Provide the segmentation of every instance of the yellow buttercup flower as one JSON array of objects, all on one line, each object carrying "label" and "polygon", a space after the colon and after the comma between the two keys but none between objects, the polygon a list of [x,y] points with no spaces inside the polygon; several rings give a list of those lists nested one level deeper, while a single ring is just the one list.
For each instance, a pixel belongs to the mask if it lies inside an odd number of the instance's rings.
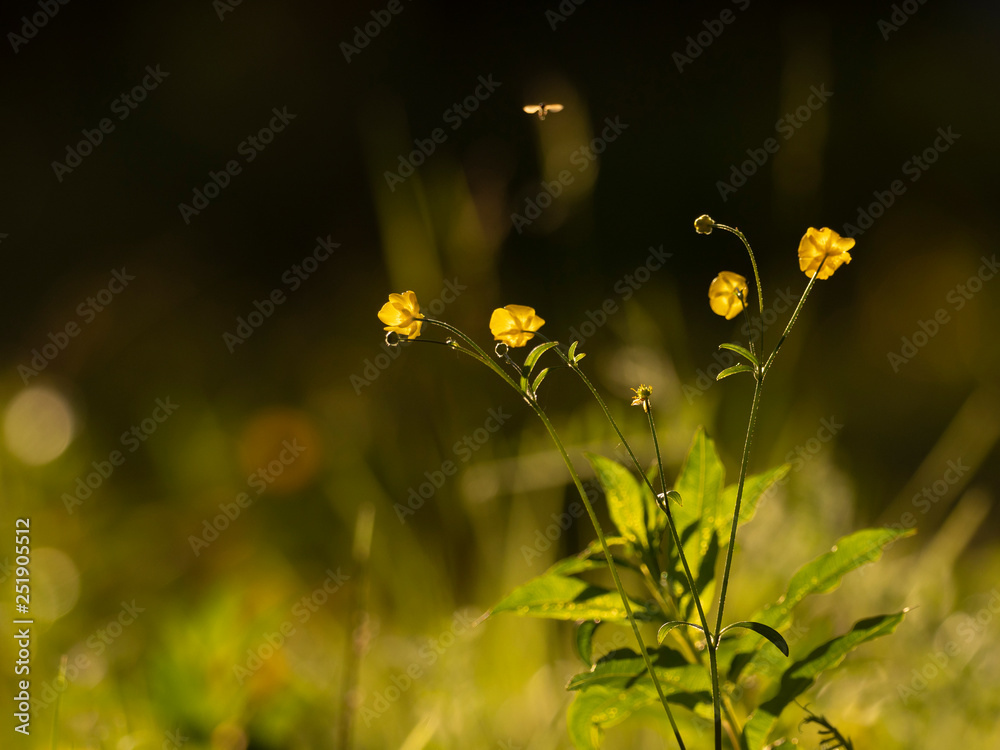
[{"label": "yellow buttercup flower", "polygon": [[415,339],[420,335],[423,316],[420,312],[420,307],[414,291],[407,291],[402,294],[393,293],[389,295],[389,301],[383,305],[378,314],[379,319],[386,325],[384,330],[393,332],[405,336],[409,339]]},{"label": "yellow buttercup flower", "polygon": [[534,333],[546,322],[537,316],[533,308],[520,305],[507,305],[503,308],[498,308],[493,311],[490,321],[490,329],[495,339],[503,342],[512,347],[521,347],[534,337]]},{"label": "yellow buttercup flower", "polygon": [[748,292],[747,278],[732,272],[722,271],[711,282],[708,294],[712,311],[728,320],[738,315],[744,308]]},{"label": "yellow buttercup flower", "polygon": [[810,279],[819,268],[818,279],[828,279],[842,264],[851,262],[851,257],[848,251],[855,246],[855,239],[842,237],[836,232],[828,228],[817,229],[809,228],[800,242],[798,253],[800,268]]}]

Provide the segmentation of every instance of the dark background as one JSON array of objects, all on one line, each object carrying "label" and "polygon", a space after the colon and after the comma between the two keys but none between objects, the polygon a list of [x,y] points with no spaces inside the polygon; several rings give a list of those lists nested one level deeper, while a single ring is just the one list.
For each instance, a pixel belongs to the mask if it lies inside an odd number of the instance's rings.
[{"label": "dark background", "polygon": [[[705,423],[735,477],[751,390],[735,379],[700,389],[720,341],[746,339],[706,306],[707,284],[722,269],[752,275],[743,248],[731,234],[695,235],[691,222],[703,212],[744,231],[754,246],[769,306],[776,290],[805,288],[795,251],[807,226],[843,229],[898,179],[906,189],[857,240],[852,262],[816,288],[768,384],[753,469],[780,463],[831,417],[844,427],[793,482],[766,531],[788,542],[783,554],[757,546],[764,592],[852,528],[905,521],[922,532],[896,549],[904,569],[936,569],[931,595],[914,582],[892,602],[925,607],[879,668],[887,701],[962,612],[975,614],[996,583],[998,368],[995,279],[958,311],[947,296],[995,255],[998,9],[993,4],[925,2],[896,31],[882,25],[900,4],[584,3],[558,21],[559,4],[410,2],[348,63],[341,48],[385,3],[242,3],[221,17],[211,2],[90,4],[72,0],[14,52],[10,38],[40,6],[18,0],[3,8],[0,216],[2,401],[10,403],[27,385],[18,370],[122,266],[137,278],[28,385],[54,389],[74,416],[73,441],[56,459],[35,467],[20,462],[10,427],[3,462],[3,528],[31,515],[37,546],[57,550],[75,569],[79,594],[36,631],[38,679],[52,680],[59,661],[134,596],[150,611],[106,653],[108,670],[67,690],[62,736],[84,746],[102,726],[106,738],[183,729],[195,746],[327,747],[339,722],[344,648],[362,576],[351,550],[359,507],[376,509],[366,608],[377,625],[361,672],[359,701],[382,690],[421,638],[441,633],[460,607],[479,613],[544,566],[527,566],[519,549],[571,497],[541,429],[488,372],[435,347],[410,346],[386,369],[377,311],[389,293],[413,289],[426,307],[450,280],[467,289],[440,315],[487,344],[489,311],[508,302],[535,306],[549,336],[565,339],[609,298],[620,308],[586,343],[591,374],[645,451],[641,415],[627,409],[628,387],[652,383],[669,461],[676,470],[695,426]],[[477,659],[459,677],[443,668],[370,727],[358,724],[360,746],[397,746],[437,715],[429,747],[490,746],[551,732],[545,746],[563,746],[561,672],[543,665],[568,656],[567,630],[514,620],[496,626],[454,660]],[[229,666],[336,567],[356,571],[352,584],[306,624],[311,635],[261,687],[234,686]],[[896,703],[875,714],[831,697],[857,736],[914,747],[989,705],[955,702],[948,722],[929,709],[937,699],[925,691],[918,709]],[[287,439],[310,447],[217,544],[195,556],[188,540]],[[69,515],[59,498],[167,395],[181,406],[83,507]],[[498,407],[514,416],[415,516],[400,523],[393,509]],[[616,446],[583,391],[553,377],[543,403],[574,449]],[[340,247],[232,354],[222,338],[282,281],[282,274],[312,251],[319,236]],[[244,166],[216,199],[186,224],[178,208],[233,158]],[[510,220],[564,168],[575,183],[520,234]],[[448,138],[393,192],[383,175],[439,126]],[[61,182],[51,166],[106,116],[115,129]],[[772,136],[781,149],[724,200],[717,185]],[[237,148],[283,107],[296,118],[249,164]],[[170,75],[123,121],[111,105],[157,65]],[[672,257],[625,302],[615,285],[661,245]],[[604,131],[606,117],[628,126],[582,173],[569,156]],[[474,92],[481,75],[501,83],[455,131],[442,113]],[[911,497],[943,476],[949,459],[970,469],[922,514]],[[934,143],[939,127],[961,136],[914,182],[903,166]],[[950,319],[903,365],[888,358],[943,307]],[[834,93],[786,140],[775,123],[807,102],[811,85]],[[675,60],[708,23],[723,31],[680,71]],[[998,658],[994,650],[951,665],[945,693],[973,667]],[[542,121],[520,108],[536,101],[561,101],[567,109]],[[545,555],[574,552],[592,536],[581,526]],[[130,704],[112,697],[126,686],[142,695]],[[523,660],[511,664],[508,638],[521,645]],[[36,717],[40,735],[51,723],[50,708]],[[772,343],[787,317],[766,331]]]}]

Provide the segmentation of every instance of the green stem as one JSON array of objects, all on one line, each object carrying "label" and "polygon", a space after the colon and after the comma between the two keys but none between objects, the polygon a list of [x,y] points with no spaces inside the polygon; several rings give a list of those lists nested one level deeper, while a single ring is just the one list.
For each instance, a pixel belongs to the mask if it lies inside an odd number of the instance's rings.
[{"label": "green stem", "polygon": [[646,666],[668,718],[680,749],[684,750],[685,746],[679,730],[654,669],[634,616],[597,516],[580,479],[559,437],[544,411],[535,405],[535,411],[548,430],[570,473],[596,532],[609,566],[617,590],[622,600],[626,613]]},{"label": "green stem", "polygon": [[[707,647],[709,652],[710,669],[713,688],[713,702],[716,748],[721,750],[722,723],[721,712],[721,692],[716,653],[716,640],[709,629],[708,623],[692,573],[683,550],[683,545],[675,526],[670,508],[669,500],[664,493],[663,509],[667,516],[668,522],[689,586],[706,638]],[[647,415],[654,446],[661,487],[666,494],[665,476],[651,406],[648,400],[643,405]]]},{"label": "green stem", "polygon": [[750,244],[743,233],[736,228],[717,223],[716,222],[715,227],[729,232],[737,236],[742,242],[746,248],[749,254],[754,273],[758,294],[759,307],[761,316],[761,332],[760,349],[763,354],[764,348],[763,337],[764,333],[763,328],[763,308],[764,308],[762,287],[757,266],[753,252]]},{"label": "green stem", "polygon": [[763,383],[763,376],[756,380],[747,433],[744,447],[730,537],[721,589],[716,628],[715,633],[721,631],[729,579],[736,540],[742,498],[749,459],[750,451],[754,436]]},{"label": "green stem", "polygon": [[[588,388],[602,409],[606,417],[618,436],[629,455],[638,473],[655,498],[657,494],[639,461],[600,394],[576,363],[570,362],[560,350],[560,353],[569,366],[581,379]],[[684,568],[692,597],[700,609],[700,598],[697,593],[694,580],[692,575],[671,513],[667,509],[666,514],[672,538],[678,550],[678,554]],[[664,493],[666,490],[663,475],[662,463],[659,458],[659,450],[654,431],[653,438],[659,465],[661,483]],[[708,626],[703,617],[703,625]],[[650,412],[649,419],[653,420]]]},{"label": "green stem", "polygon": [[[757,376],[742,459],[729,543],[721,588],[715,633],[721,632],[728,587],[736,541],[742,499],[752,443],[754,438],[764,378],[772,364],[778,351],[795,323],[806,299],[813,286],[826,259],[825,255],[818,268],[811,278],[781,337]],[[716,725],[716,747],[721,748],[720,726]],[[718,694],[718,685],[713,681],[713,693]],[[718,646],[718,636],[714,637],[714,647]],[[714,648],[709,651],[713,655]]]},{"label": "green stem", "polygon": [[561,440],[548,417],[535,400],[529,397],[512,378],[495,363],[488,356],[475,342],[454,326],[437,320],[425,318],[425,321],[438,325],[453,333],[469,344],[472,349],[456,346],[452,347],[470,356],[486,365],[502,378],[509,385],[529,404],[546,427],[562,458],[569,472],[588,514],[599,540],[615,584],[648,672],[663,706],[674,733],[680,750],[685,750],[685,746],[677,725],[653,666],[630,605],[616,566],[598,518],[584,487]]},{"label": "green stem", "polygon": [[768,371],[778,351],[784,342],[796,321],[803,306],[828,256],[825,255],[816,271],[810,279],[783,333],[774,349],[762,367],[761,380],[763,376]]}]

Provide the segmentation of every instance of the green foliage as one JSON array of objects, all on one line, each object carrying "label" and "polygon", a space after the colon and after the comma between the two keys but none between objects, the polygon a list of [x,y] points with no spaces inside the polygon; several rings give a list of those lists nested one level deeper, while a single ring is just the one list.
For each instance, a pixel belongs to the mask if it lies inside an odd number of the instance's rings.
[{"label": "green foliage", "polygon": [[766,744],[767,736],[785,707],[809,688],[822,672],[836,667],[852,651],[863,643],[893,632],[904,617],[904,611],[891,615],[883,615],[865,619],[856,623],[850,632],[825,643],[784,671],[776,694],[760,706],[744,729],[744,739],[749,750],[758,750]]},{"label": "green foliage", "polygon": [[[743,696],[733,702],[728,720],[741,732],[748,750],[761,750],[785,708],[810,687],[821,673],[836,668],[851,651],[872,639],[893,632],[904,612],[859,621],[851,631],[827,642],[790,664],[790,645],[780,631],[791,624],[796,607],[808,596],[833,591],[850,571],[880,558],[887,545],[911,532],[880,528],[862,530],[838,540],[832,549],[804,565],[790,580],[785,594],[746,620],[732,623],[715,636],[723,694]],[[665,553],[660,552],[666,529],[666,515],[643,480],[618,463],[601,456],[587,455],[605,495],[608,512],[618,536],[608,536],[607,543],[622,550],[615,559],[619,568],[628,569],[643,587],[641,596],[629,595],[637,620],[661,623],[656,649],[649,650],[653,668],[668,702],[682,710],[711,716],[712,688],[703,627],[690,619],[693,608],[677,550],[670,544]],[[569,735],[577,748],[599,748],[604,732],[640,711],[663,718],[656,691],[641,655],[630,649],[615,649],[594,661],[594,640],[601,622],[625,622],[625,612],[618,594],[581,577],[606,573],[607,564],[596,541],[579,555],[559,561],[545,573],[517,588],[492,610],[522,615],[576,621],[576,650],[589,669],[571,678],[566,688],[577,694],[567,713]],[[712,440],[699,428],[669,496],[678,493],[684,504],[671,503],[672,515],[706,607],[710,605],[720,550],[727,548],[738,486],[725,484],[725,471]],[[786,476],[790,467],[784,465],[745,478],[738,524],[749,522],[766,493]],[[752,677],[757,690],[736,690],[742,682]],[[665,571],[666,585],[661,584],[659,570]]]}]

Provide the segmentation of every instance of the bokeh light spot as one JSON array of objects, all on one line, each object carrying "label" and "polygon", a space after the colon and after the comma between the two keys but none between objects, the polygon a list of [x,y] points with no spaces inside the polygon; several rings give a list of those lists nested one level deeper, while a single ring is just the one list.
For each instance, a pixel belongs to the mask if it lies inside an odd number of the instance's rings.
[{"label": "bokeh light spot", "polygon": [[40,620],[53,621],[71,611],[78,601],[80,590],[80,575],[76,565],[68,555],[56,548],[39,548],[32,551],[31,562],[32,585],[31,592],[31,611],[34,617]]},{"label": "bokeh light spot", "polygon": [[67,400],[55,390],[42,386],[33,386],[22,391],[9,403],[4,416],[4,436],[8,451],[28,465],[41,465],[52,461],[64,452],[73,438],[75,422],[72,410]]}]

